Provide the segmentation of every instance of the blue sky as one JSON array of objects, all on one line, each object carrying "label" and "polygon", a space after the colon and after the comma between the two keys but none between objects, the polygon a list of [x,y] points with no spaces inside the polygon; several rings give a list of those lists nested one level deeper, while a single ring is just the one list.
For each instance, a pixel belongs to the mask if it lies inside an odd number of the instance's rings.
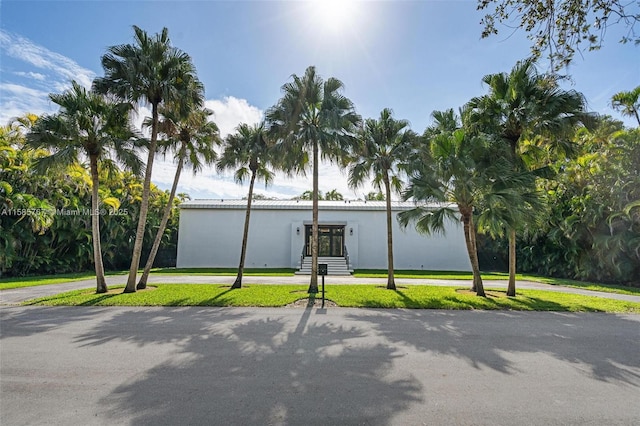
[{"label": "blue sky", "polygon": [[[292,74],[302,74],[308,65],[315,65],[320,76],[340,78],[345,85],[344,94],[352,100],[362,117],[376,117],[384,107],[393,108],[396,117],[410,120],[413,130],[421,133],[430,122],[431,111],[460,107],[472,97],[487,93],[480,80],[486,74],[509,71],[516,62],[529,54],[529,43],[522,32],[500,34],[489,39],[480,39],[480,13],[475,10],[476,0],[456,1],[209,1],[55,1],[3,0],[0,4],[0,121],[5,123],[12,117],[29,112],[42,113],[55,111],[46,94],[65,90],[71,77],[88,86],[95,76],[102,75],[100,59],[108,46],[132,42],[132,25],[137,25],[153,34],[166,26],[174,45],[191,55],[206,89],[207,105],[215,111],[215,119],[224,134],[230,132],[241,122],[257,122],[265,110],[278,101],[281,87]],[[585,94],[591,110],[620,117],[608,107],[611,96],[618,91],[634,89],[640,82],[640,47],[618,44],[622,28],[609,28],[603,49],[578,55],[568,72],[573,78],[565,87]],[[230,175],[221,176],[209,168],[196,176],[184,173],[180,190],[198,198],[240,198],[247,189],[235,184]],[[354,191],[347,187],[345,175],[334,167],[323,164],[319,189],[325,191],[336,188],[348,198],[359,198],[371,188],[365,187]],[[289,179],[281,176],[268,188],[260,187],[257,192],[280,197],[291,197],[311,188],[310,180],[305,178]],[[173,175],[173,164],[160,158],[154,167],[153,181],[162,188],[169,188]],[[149,111],[141,107],[140,114],[144,115]]]}]

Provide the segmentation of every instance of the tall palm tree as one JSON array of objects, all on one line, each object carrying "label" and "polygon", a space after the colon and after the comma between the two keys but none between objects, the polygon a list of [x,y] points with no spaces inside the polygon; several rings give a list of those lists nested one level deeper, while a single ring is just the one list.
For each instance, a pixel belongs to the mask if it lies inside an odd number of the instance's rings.
[{"label": "tall palm tree", "polygon": [[[483,82],[489,86],[489,94],[475,98],[469,102],[470,120],[473,128],[498,137],[505,141],[510,147],[509,155],[515,171],[526,171],[529,167],[527,160],[531,158],[528,154],[537,153],[542,146],[556,157],[571,154],[573,150],[570,135],[578,124],[590,124],[593,117],[586,113],[586,104],[583,96],[575,91],[567,91],[560,89],[556,77],[537,73],[533,60],[526,60],[517,63],[510,73],[491,74],[484,77]],[[515,249],[517,226],[512,226],[508,228],[509,240],[509,274],[508,295],[515,296],[516,251]]]},{"label": "tall palm tree", "polygon": [[[464,129],[460,128],[459,121],[452,109],[445,112],[434,112],[432,115],[437,122],[425,132],[427,142],[411,159],[409,186],[404,192],[404,199],[412,198],[415,202],[434,202],[440,204],[438,208],[418,205],[411,210],[400,213],[398,217],[400,224],[405,227],[413,221],[417,230],[426,234],[445,232],[445,220],[458,220],[458,213],[463,224],[465,242],[473,274],[473,288],[479,296],[485,296],[482,279],[480,274],[476,242],[476,228],[473,217],[474,209],[477,205],[485,184],[485,180],[478,162],[484,141],[470,136]],[[457,206],[457,211],[452,207],[451,202]]]},{"label": "tall palm tree", "polygon": [[367,119],[358,135],[358,145],[349,170],[349,185],[354,188],[358,187],[373,174],[373,184],[379,192],[384,189],[386,204],[387,243],[388,263],[388,276],[387,289],[396,289],[394,277],[391,197],[391,191],[401,193],[403,182],[400,175],[403,162],[407,161],[414,146],[415,134],[408,129],[410,123],[406,120],[397,120],[393,118],[392,110],[386,108],[381,111],[379,120]]},{"label": "tall palm tree", "polygon": [[612,107],[615,109],[620,111],[625,116],[635,117],[640,127],[640,85],[631,91],[616,93],[612,98]]},{"label": "tall palm tree", "polygon": [[268,167],[273,163],[272,152],[273,145],[270,141],[265,122],[252,126],[243,123],[237,127],[236,132],[226,137],[224,150],[217,164],[218,170],[235,169],[235,180],[240,183],[250,176],[249,188],[240,259],[237,276],[231,288],[241,288],[247,247],[250,217],[254,186],[256,178],[261,178],[267,184],[272,181],[274,174]]},{"label": "tall palm tree", "polygon": [[216,124],[209,120],[213,112],[205,108],[198,108],[189,112],[186,116],[182,116],[177,110],[169,108],[159,109],[163,118],[158,125],[159,132],[167,136],[167,144],[161,147],[166,150],[176,148],[177,167],[167,203],[142,275],[136,289],[142,289],[146,288],[147,281],[163,236],[166,226],[171,214],[174,200],[181,173],[185,164],[191,165],[193,172],[196,173],[201,170],[203,166],[213,164],[218,157],[214,147],[220,143],[219,130]]},{"label": "tall palm tree", "polygon": [[282,152],[282,168],[291,173],[304,173],[308,164],[310,150],[313,171],[312,224],[312,240],[311,245],[312,263],[309,293],[318,293],[318,172],[320,155],[324,158],[344,163],[346,153],[353,141],[360,118],[356,113],[352,102],[340,93],[344,84],[338,79],[330,78],[325,81],[316,72],[315,67],[309,66],[302,77],[292,74],[292,81],[282,86],[283,96],[274,107],[270,108],[266,115],[270,127],[279,140],[278,145]]},{"label": "tall palm tree", "polygon": [[191,105],[202,106],[202,85],[197,81],[195,68],[189,55],[171,45],[167,28],[163,28],[162,32],[152,37],[137,26],[133,26],[135,43],[111,46],[102,58],[102,65],[106,76],[94,80],[94,89],[101,93],[110,94],[118,98],[135,104],[140,103],[150,104],[152,112],[151,123],[151,136],[148,146],[148,155],[143,186],[143,191],[131,263],[125,293],[136,291],[136,277],[140,259],[148,209],[152,169],[157,147],[159,114],[158,107],[169,101],[187,108]]},{"label": "tall palm tree", "polygon": [[86,155],[89,160],[92,185],[91,202],[91,215],[93,252],[97,284],[97,293],[107,292],[100,241],[99,219],[99,178],[98,171],[99,163],[113,153],[118,161],[130,166],[134,171],[139,172],[142,165],[136,154],[129,119],[130,105],[125,103],[115,103],[99,94],[85,89],[73,80],[71,89],[61,94],[51,94],[50,99],[61,108],[56,115],[44,116],[37,121],[28,135],[28,143],[33,148],[47,148],[53,151],[52,155],[39,159],[40,166],[46,168],[80,163],[82,155]]}]

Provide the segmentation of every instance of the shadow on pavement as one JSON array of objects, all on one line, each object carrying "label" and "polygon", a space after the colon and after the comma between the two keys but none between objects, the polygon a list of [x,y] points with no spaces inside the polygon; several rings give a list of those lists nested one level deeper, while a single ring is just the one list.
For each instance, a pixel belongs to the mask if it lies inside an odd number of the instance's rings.
[{"label": "shadow on pavement", "polygon": [[[3,354],[20,354],[29,364],[3,361],[3,387],[13,391],[12,400],[4,403],[6,423],[34,424],[49,412],[52,425],[99,418],[100,424],[169,425],[194,424],[369,424],[376,425],[429,423],[432,415],[451,424],[581,424],[585,418],[593,424],[631,424],[628,419],[637,418],[638,409],[629,403],[640,387],[640,324],[637,316],[585,313],[371,309],[269,309],[186,307],[164,308],[32,308],[1,309]],[[44,341],[54,348],[34,347]]]},{"label": "shadow on pavement", "polygon": [[[591,314],[547,312],[507,312],[473,311],[467,312],[411,310],[388,310],[385,315],[379,315],[380,310],[369,310],[369,315],[364,311],[350,318],[366,323],[393,344],[407,346],[417,351],[439,355],[451,355],[463,360],[476,369],[487,367],[502,373],[509,374],[517,372],[509,359],[508,353],[548,354],[561,361],[565,361],[581,370],[587,367],[587,374],[598,380],[609,382],[622,382],[635,387],[640,387],[640,331],[639,322],[627,319],[622,315],[604,314],[609,321],[602,321],[602,316]],[[479,317],[484,315],[495,315],[500,319],[484,329],[474,326]],[[603,343],[594,347],[592,341],[595,335]],[[546,321],[532,321],[543,317]],[[523,344],[523,336],[527,337]]]},{"label": "shadow on pavement", "polygon": [[173,310],[146,314],[123,312],[75,340],[81,345],[101,345],[115,340],[144,345],[172,342],[178,346],[180,354],[149,369],[140,377],[121,385],[101,402],[114,422],[126,418],[134,424],[174,425],[181,424],[360,424],[387,425],[394,415],[421,401],[421,384],[413,377],[386,377],[386,372],[398,354],[393,346],[380,341],[363,343],[367,330],[357,327],[348,327],[316,322],[312,316],[313,308],[288,310],[298,320],[284,319],[278,313],[259,320],[227,309]]}]

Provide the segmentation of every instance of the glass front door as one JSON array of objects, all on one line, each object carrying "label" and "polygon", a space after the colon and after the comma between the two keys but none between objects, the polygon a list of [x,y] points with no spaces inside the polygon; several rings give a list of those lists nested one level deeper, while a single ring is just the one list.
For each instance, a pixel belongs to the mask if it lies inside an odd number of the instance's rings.
[{"label": "glass front door", "polygon": [[[324,257],[344,257],[344,226],[340,225],[320,225],[318,229],[318,255]],[[305,225],[306,256],[311,256],[312,226],[310,225]]]}]

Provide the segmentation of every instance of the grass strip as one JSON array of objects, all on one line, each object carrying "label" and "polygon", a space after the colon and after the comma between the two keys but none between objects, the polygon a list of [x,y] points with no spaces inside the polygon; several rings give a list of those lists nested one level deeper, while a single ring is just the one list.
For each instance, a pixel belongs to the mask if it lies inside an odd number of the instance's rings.
[{"label": "grass strip", "polygon": [[[618,285],[603,284],[558,278],[547,277],[525,274],[516,274],[516,281],[528,281],[541,283],[551,285],[563,286],[610,293],[633,295],[640,295],[640,288]],[[448,271],[399,270],[393,272],[396,278],[413,279],[431,279],[454,280],[472,280],[472,272]],[[354,276],[362,278],[387,278],[387,270],[354,270]],[[508,273],[494,272],[489,273],[482,273],[483,280],[508,280],[509,276]]]},{"label": "grass strip", "polygon": [[[15,288],[39,286],[44,285],[59,284],[92,279],[95,280],[95,272],[81,272],[79,273],[74,273],[53,275],[41,276],[15,277],[0,279],[0,290],[12,289]],[[112,273],[108,273],[105,275],[120,275],[124,272],[113,272]]]},{"label": "grass strip", "polygon": [[[629,302],[596,297],[535,290],[521,290],[515,298],[506,297],[504,290],[489,289],[487,298],[477,297],[465,288],[413,285],[399,288],[395,291],[387,290],[382,286],[370,285],[342,285],[329,287],[325,297],[341,307],[372,308],[409,308],[413,309],[490,310],[593,312],[640,313],[640,303]],[[157,284],[147,290],[129,294],[121,294],[121,288],[113,288],[109,294],[97,294],[92,290],[78,290],[25,302],[24,305],[68,306],[153,306],[272,307],[281,307],[309,297],[306,291],[307,286],[275,285],[250,285],[237,290],[231,290],[229,285],[213,284]]]},{"label": "grass strip", "polygon": [[634,287],[609,284],[603,284],[588,282],[584,282],[575,280],[558,278],[554,278],[537,276],[523,275],[522,279],[545,284],[577,288],[588,290],[610,293],[633,295],[640,295],[640,287]]}]

